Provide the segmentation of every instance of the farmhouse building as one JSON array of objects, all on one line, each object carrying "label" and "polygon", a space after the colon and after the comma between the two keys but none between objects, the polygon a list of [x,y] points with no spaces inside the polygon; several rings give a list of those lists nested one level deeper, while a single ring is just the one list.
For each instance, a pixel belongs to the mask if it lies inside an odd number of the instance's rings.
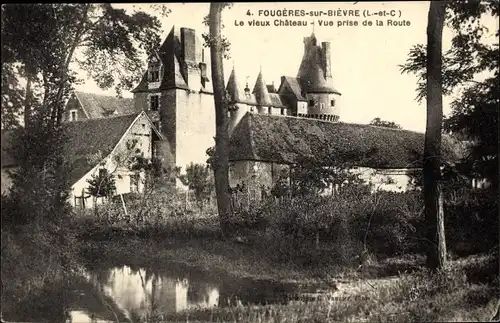
[{"label": "farmhouse building", "polygon": [[[158,132],[145,112],[141,112],[116,117],[81,120],[66,124],[65,131],[67,138],[64,149],[64,155],[67,159],[70,168],[69,179],[71,187],[69,201],[72,206],[86,208],[93,207],[95,203],[104,203],[104,197],[92,197],[88,191],[89,185],[88,180],[106,170],[107,174],[111,174],[114,178],[116,187],[115,194],[119,195],[134,192],[142,192],[144,188],[145,174],[139,171],[132,171],[128,166],[135,156],[140,156],[149,160],[154,156],[153,142],[162,139],[162,135]],[[11,183],[9,173],[16,170],[17,163],[14,157],[7,148],[13,145],[13,131],[2,131],[2,194],[7,193]]]}]

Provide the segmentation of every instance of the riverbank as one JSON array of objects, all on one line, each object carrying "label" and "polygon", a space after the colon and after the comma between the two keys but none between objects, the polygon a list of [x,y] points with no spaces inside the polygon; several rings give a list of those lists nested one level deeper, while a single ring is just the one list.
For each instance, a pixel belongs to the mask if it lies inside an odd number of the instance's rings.
[{"label": "riverbank", "polygon": [[259,305],[193,310],[183,313],[165,315],[158,313],[147,322],[176,321],[181,322],[194,321],[217,322],[233,321],[242,322],[312,322],[367,321],[399,322],[404,321],[479,321],[490,320],[498,303],[498,288],[494,279],[498,272],[495,256],[486,254],[457,259],[450,262],[450,269],[444,273],[429,275],[423,268],[423,257],[418,255],[383,259],[366,263],[362,268],[340,268],[333,266],[308,268],[296,266],[291,263],[272,263],[249,245],[214,238],[172,239],[161,241],[132,238],[123,240],[105,241],[87,241],[87,253],[85,257],[95,262],[105,261],[110,265],[127,263],[131,265],[146,267],[153,264],[160,267],[180,263],[202,269],[215,275],[293,283],[305,286],[315,286],[319,289],[329,287],[329,292],[317,294],[315,300],[295,301],[288,304]]},{"label": "riverbank", "polygon": [[129,237],[107,241],[88,240],[84,242],[85,246],[82,250],[82,255],[86,260],[94,263],[123,264],[124,258],[129,265],[144,266],[151,264],[167,266],[171,263],[178,263],[202,269],[217,275],[228,275],[238,278],[243,278],[263,280],[270,280],[283,283],[308,284],[314,285],[346,280],[373,279],[394,276],[401,272],[411,272],[419,269],[423,264],[423,256],[417,255],[384,259],[379,261],[369,260],[365,264],[354,267],[345,267],[333,264],[327,264],[323,266],[315,266],[299,265],[293,259],[283,262],[277,262],[270,259],[259,249],[250,244],[233,241],[224,241],[216,237],[193,238],[189,239],[169,238],[160,240]]}]

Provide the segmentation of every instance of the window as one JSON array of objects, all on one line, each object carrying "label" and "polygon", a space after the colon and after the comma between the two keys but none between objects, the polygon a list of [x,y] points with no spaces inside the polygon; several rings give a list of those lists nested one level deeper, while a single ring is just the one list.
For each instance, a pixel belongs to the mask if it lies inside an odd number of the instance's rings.
[{"label": "window", "polygon": [[268,114],[272,114],[272,107],[268,107]]},{"label": "window", "polygon": [[153,69],[149,71],[149,81],[152,82],[159,82],[159,70],[157,69]]},{"label": "window", "polygon": [[285,115],[285,109],[283,108],[281,108],[281,115]]},{"label": "window", "polygon": [[150,109],[153,111],[158,111],[159,107],[159,96],[157,95],[152,95],[150,98]]},{"label": "window", "polygon": [[322,111],[325,107],[325,104],[323,103],[320,104],[320,108]]},{"label": "window", "polygon": [[313,99],[312,99],[310,100],[309,101],[309,106],[311,107],[315,105],[315,103]]},{"label": "window", "polygon": [[76,121],[77,119],[77,112],[76,110],[72,110],[71,112],[70,110],[70,121]]},{"label": "window", "polygon": [[335,106],[335,101],[333,98],[330,103],[330,106],[333,107]]},{"label": "window", "polygon": [[254,112],[254,106],[251,106],[250,108],[250,112]]}]

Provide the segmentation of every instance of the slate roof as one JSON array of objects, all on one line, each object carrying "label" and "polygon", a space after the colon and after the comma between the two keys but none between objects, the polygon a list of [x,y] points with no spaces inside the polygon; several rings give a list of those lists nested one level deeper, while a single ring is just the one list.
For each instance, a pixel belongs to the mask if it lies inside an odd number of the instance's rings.
[{"label": "slate roof", "polygon": [[[319,159],[338,154],[354,154],[359,157],[355,162],[356,166],[382,169],[393,169],[418,168],[422,167],[421,157],[423,153],[424,134],[412,131],[379,127],[367,125],[343,123],[333,123],[320,120],[284,116],[268,115],[263,115],[247,113],[234,130],[230,139],[230,161],[247,160],[265,161],[287,164],[295,163],[303,156],[314,156]],[[444,159],[450,161],[456,161],[461,157],[460,152],[451,140],[444,136],[443,140],[442,151]]]},{"label": "slate roof", "polygon": [[282,93],[283,92],[282,87],[286,85],[288,85],[288,86],[297,100],[302,101],[306,101],[306,97],[303,97],[301,88],[298,79],[294,77],[286,76],[282,76],[281,79],[281,84],[279,90],[278,88],[278,93]]},{"label": "slate roof", "polygon": [[[159,57],[162,63],[162,70],[160,83],[159,87],[151,90],[148,87],[148,72],[146,71],[138,85],[130,92],[148,92],[175,88],[189,90],[188,82],[185,80],[188,80],[188,67],[182,56],[181,30],[184,28],[178,28],[174,25],[171,30],[155,55]],[[198,37],[195,36],[196,47],[200,48],[202,45]],[[209,88],[205,87],[204,91],[211,92]]]},{"label": "slate roof", "polygon": [[135,107],[133,98],[120,98],[112,96],[100,95],[98,94],[75,91],[75,95],[77,99],[81,104],[83,109],[90,119],[106,118],[113,114],[116,111],[117,116],[133,114],[141,111],[135,108]]},{"label": "slate roof", "polygon": [[[114,148],[125,134],[127,130],[138,117],[141,113],[127,115],[109,118],[91,119],[66,123],[67,140],[65,147],[67,159],[70,164],[70,182],[72,185],[111,153]],[[2,167],[12,166],[16,165],[15,158],[8,151],[13,143],[7,138],[12,137],[12,131],[6,131],[6,135],[2,129]],[[88,158],[92,156],[101,156],[101,158]]]},{"label": "slate roof", "polygon": [[254,94],[258,104],[264,106],[269,106],[273,104],[271,100],[269,92],[268,92],[266,84],[263,78],[262,71],[260,71],[253,89],[252,94]]},{"label": "slate roof", "polygon": [[241,103],[258,106],[258,105],[265,106],[270,106],[278,108],[286,108],[287,105],[280,94],[276,93],[270,93],[268,90],[269,87],[275,88],[273,85],[266,85],[262,77],[262,73],[259,73],[253,92],[247,96],[244,92],[239,85],[238,78],[234,68],[233,68],[229,77],[226,87],[227,92],[231,100],[237,103]]},{"label": "slate roof", "polygon": [[[68,137],[66,148],[66,154],[69,158],[71,170],[70,179],[71,183],[75,183],[78,180],[99,163],[102,159],[109,155],[139,114],[132,114],[130,115],[100,119],[71,122],[67,124],[66,129]],[[95,155],[100,155],[103,157],[90,162],[89,157]]]}]

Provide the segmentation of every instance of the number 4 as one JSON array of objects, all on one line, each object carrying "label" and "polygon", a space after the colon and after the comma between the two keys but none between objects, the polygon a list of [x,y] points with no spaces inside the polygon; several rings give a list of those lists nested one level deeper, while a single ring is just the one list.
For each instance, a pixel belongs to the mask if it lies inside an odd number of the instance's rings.
[{"label": "number 4", "polygon": [[247,12],[248,17],[249,16],[251,16],[252,15],[249,9]]}]

